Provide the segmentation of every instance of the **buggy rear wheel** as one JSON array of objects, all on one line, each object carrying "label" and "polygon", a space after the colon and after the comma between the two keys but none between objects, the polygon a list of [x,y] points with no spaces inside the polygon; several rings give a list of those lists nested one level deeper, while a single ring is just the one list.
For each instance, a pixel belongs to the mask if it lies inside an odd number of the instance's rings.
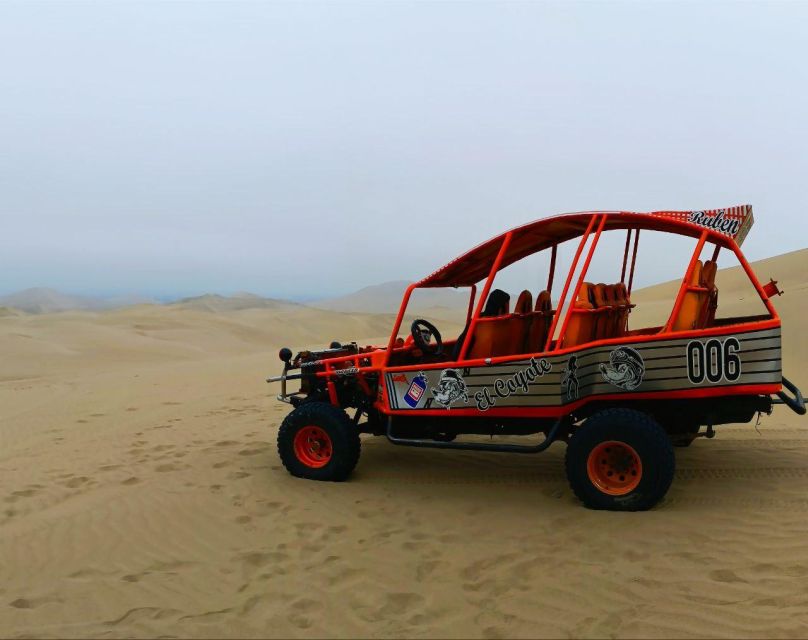
[{"label": "buggy rear wheel", "polygon": [[618,408],[604,410],[594,414],[573,434],[567,450],[565,464],[569,482],[577,497],[589,508],[626,511],[646,510],[654,506],[666,493],[672,481],[675,467],[675,458],[669,437],[659,424],[648,415],[635,410]]},{"label": "buggy rear wheel", "polygon": [[310,479],[328,481],[342,481],[348,477],[358,462],[360,451],[360,438],[356,428],[343,410],[327,403],[319,402],[310,402],[297,407],[285,418],[279,429],[277,443],[279,456],[285,468],[294,476]]}]

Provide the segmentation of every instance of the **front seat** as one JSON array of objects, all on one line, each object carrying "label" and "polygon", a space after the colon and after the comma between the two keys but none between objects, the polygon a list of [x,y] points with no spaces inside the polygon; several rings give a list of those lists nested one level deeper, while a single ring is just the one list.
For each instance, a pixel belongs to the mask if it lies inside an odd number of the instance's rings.
[{"label": "front seat", "polygon": [[[493,349],[494,335],[494,325],[499,323],[487,322],[482,324],[478,323],[476,332],[472,339],[467,355],[468,358],[479,357],[487,357]],[[494,289],[489,295],[480,317],[495,317],[508,315],[510,295],[501,289]],[[469,329],[469,325],[467,325],[456,341],[452,356],[454,361],[459,359],[462,347]],[[486,356],[474,355],[486,349],[490,352]],[[475,348],[480,339],[484,342],[479,348]]]}]

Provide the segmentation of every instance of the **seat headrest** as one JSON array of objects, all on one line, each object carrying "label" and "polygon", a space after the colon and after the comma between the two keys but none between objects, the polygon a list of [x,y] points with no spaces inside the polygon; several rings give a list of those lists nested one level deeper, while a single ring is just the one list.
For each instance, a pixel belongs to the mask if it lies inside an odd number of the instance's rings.
[{"label": "seat headrest", "polygon": [[577,308],[590,309],[594,308],[592,290],[593,286],[592,283],[585,282],[581,284],[577,299],[573,306]]},{"label": "seat headrest", "polygon": [[607,286],[603,283],[597,283],[592,289],[592,293],[594,301],[595,306],[598,307],[610,306],[611,302],[608,298],[607,290]]},{"label": "seat headrest", "polygon": [[509,309],[509,303],[510,297],[508,293],[500,289],[495,289],[490,293],[483,311],[480,317],[491,317],[508,314]]},{"label": "seat headrest", "polygon": [[514,313],[520,314],[524,314],[529,313],[532,309],[532,293],[528,290],[523,290],[520,294],[517,300],[516,304],[514,308]]},{"label": "seat headrest", "polygon": [[702,275],[703,265],[701,260],[697,260],[692,274],[689,283],[692,286],[699,286],[702,281]]},{"label": "seat headrest", "polygon": [[705,286],[710,287],[714,286],[717,269],[717,262],[710,260],[704,263],[702,271],[702,281]]},{"label": "seat headrest", "polygon": [[545,290],[539,293],[536,300],[535,311],[539,311],[548,312],[552,310],[552,306],[551,295],[549,291]]}]

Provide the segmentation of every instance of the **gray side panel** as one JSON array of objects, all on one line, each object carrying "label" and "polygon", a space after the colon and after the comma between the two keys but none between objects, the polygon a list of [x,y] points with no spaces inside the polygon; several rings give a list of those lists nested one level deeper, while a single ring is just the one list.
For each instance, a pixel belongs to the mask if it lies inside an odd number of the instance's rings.
[{"label": "gray side panel", "polygon": [[[778,384],[781,380],[781,347],[780,328],[743,333],[728,332],[717,336],[628,343],[615,347],[589,347],[571,354],[525,359],[498,365],[467,368],[449,368],[388,374],[386,379],[392,408],[404,410],[470,408],[486,411],[492,407],[555,407],[574,402],[589,395],[618,394],[710,388],[757,384]],[[403,400],[411,382],[420,372],[425,377],[426,390],[414,409]],[[710,375],[698,375],[709,369]]]}]

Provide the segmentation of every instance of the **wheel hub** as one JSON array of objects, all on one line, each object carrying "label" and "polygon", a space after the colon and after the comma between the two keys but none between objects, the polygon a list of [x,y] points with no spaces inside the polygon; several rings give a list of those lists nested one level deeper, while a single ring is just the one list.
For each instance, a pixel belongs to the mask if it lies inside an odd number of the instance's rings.
[{"label": "wheel hub", "polygon": [[333,452],[331,439],[326,431],[320,427],[315,425],[310,425],[301,428],[295,435],[293,445],[295,454],[299,461],[312,468],[317,468],[325,466],[330,461]]},{"label": "wheel hub", "polygon": [[642,465],[640,457],[630,445],[619,441],[607,441],[599,444],[590,452],[587,462],[587,470],[590,481],[600,490],[610,495],[625,495],[636,489],[642,478]]}]

